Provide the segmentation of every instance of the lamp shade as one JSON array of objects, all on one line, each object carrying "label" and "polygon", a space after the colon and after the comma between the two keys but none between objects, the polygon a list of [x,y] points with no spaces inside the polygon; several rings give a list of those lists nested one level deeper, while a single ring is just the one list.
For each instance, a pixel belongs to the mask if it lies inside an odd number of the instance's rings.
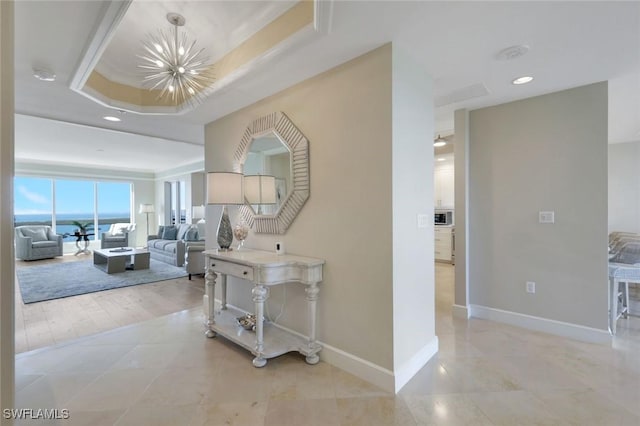
[{"label": "lamp shade", "polygon": [[205,216],[205,207],[202,205],[198,206],[193,206],[192,209],[192,216],[194,219],[198,219],[206,217]]},{"label": "lamp shade", "polygon": [[155,212],[154,205],[152,204],[140,204],[139,209],[139,213],[153,213]]},{"label": "lamp shade", "polygon": [[250,204],[276,204],[275,176],[263,175],[248,175],[244,177],[244,193],[246,201]]},{"label": "lamp shade", "polygon": [[209,172],[207,175],[207,204],[219,204],[223,205],[236,204],[244,204],[243,183],[243,175],[240,173],[226,172]]}]

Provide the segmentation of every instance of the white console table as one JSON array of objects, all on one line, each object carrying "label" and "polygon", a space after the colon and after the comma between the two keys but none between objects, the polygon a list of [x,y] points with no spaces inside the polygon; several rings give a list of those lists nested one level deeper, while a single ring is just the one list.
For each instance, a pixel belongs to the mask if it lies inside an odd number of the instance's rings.
[{"label": "white console table", "polygon": [[[280,255],[270,252],[247,249],[236,251],[220,251],[216,249],[203,251],[206,261],[206,273],[205,278],[208,315],[205,324],[207,337],[215,337],[217,333],[251,351],[255,356],[252,363],[256,367],[264,367],[268,359],[293,351],[297,351],[306,356],[306,363],[315,364],[319,361],[318,352],[323,348],[316,342],[316,306],[319,290],[317,286],[322,280],[324,260],[291,255]],[[269,295],[269,287],[290,282],[299,283],[305,286],[308,314],[308,338],[306,339],[264,321],[264,305]],[[235,320],[245,313],[227,305],[226,295],[227,275],[251,281],[254,285],[252,292],[255,308],[256,324],[255,331],[244,330]],[[215,313],[215,284],[221,284],[221,310]]]}]

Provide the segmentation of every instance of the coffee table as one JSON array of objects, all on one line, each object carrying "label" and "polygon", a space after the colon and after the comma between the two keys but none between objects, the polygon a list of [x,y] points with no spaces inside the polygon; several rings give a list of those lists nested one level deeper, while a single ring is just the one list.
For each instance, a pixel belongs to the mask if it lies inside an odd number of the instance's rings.
[{"label": "coffee table", "polygon": [[96,249],[93,253],[93,262],[96,267],[104,271],[108,274],[118,273],[123,272],[128,269],[132,270],[149,269],[150,261],[150,255],[149,250],[132,248],[116,248],[112,249]]}]

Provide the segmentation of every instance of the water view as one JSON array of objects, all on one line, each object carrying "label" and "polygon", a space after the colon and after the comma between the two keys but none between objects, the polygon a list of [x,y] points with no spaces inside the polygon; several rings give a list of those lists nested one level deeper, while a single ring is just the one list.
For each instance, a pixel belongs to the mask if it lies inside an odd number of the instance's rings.
[{"label": "water view", "polygon": [[[94,226],[93,214],[89,213],[80,213],[78,214],[60,214],[56,215],[56,225],[54,231],[58,234],[63,236],[63,242],[69,242],[76,241],[77,237],[73,235],[79,228],[72,223],[75,221],[85,224],[90,223],[88,230],[88,234],[95,234],[89,239],[98,239],[102,232],[106,232],[112,223],[130,223],[129,213],[107,213],[99,215],[98,220],[98,228],[96,233]],[[17,214],[14,218],[14,226],[31,225],[47,225],[52,226],[52,216],[49,214]]]}]

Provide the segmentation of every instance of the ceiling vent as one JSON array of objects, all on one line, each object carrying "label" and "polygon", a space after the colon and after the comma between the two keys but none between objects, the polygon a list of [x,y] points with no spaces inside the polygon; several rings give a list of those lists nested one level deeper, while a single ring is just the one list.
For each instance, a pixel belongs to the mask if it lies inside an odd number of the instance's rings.
[{"label": "ceiling vent", "polygon": [[501,60],[507,61],[509,60],[513,60],[522,56],[526,54],[530,50],[529,46],[525,45],[515,45],[506,48],[502,50],[496,55],[496,59]]},{"label": "ceiling vent", "polygon": [[479,83],[459,89],[453,91],[445,95],[437,97],[435,100],[435,106],[439,107],[475,98],[488,95],[489,91],[483,83]]}]

